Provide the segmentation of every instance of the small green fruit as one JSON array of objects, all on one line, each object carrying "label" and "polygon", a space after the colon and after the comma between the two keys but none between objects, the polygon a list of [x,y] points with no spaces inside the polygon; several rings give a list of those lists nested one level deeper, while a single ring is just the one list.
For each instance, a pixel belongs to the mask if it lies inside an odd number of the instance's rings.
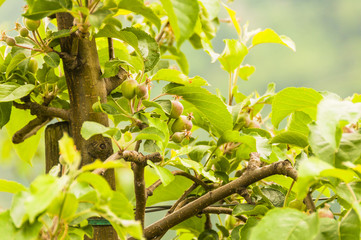
[{"label": "small green fruit", "polygon": [[24,24],[28,30],[33,31],[37,30],[41,23],[41,21],[39,20],[33,20],[25,18],[24,17],[24,21],[23,19]]},{"label": "small green fruit", "polygon": [[143,83],[138,85],[135,91],[136,91],[136,94],[139,99],[147,99],[148,97],[148,87],[146,83]]},{"label": "small green fruit", "polygon": [[288,205],[288,207],[296,209],[303,211],[306,207],[302,200],[295,199],[295,200],[290,201]]},{"label": "small green fruit", "polygon": [[183,115],[181,116],[175,120],[171,128],[172,132],[181,132],[185,130],[191,131],[193,125],[189,117]]},{"label": "small green fruit", "polygon": [[16,43],[15,39],[11,37],[7,37],[6,40],[5,39],[7,45],[10,46],[15,46],[16,44]]},{"label": "small green fruit", "polygon": [[28,37],[29,31],[27,28],[24,27],[19,30],[20,36],[24,37]]},{"label": "small green fruit", "polygon": [[36,73],[38,69],[38,62],[33,58],[32,58],[29,60],[28,67],[29,72],[34,73]]},{"label": "small green fruit", "polygon": [[333,220],[334,216],[332,212],[329,208],[330,208],[330,205],[326,204],[325,204],[324,208],[319,209],[318,212],[318,216],[321,218],[332,218]]},{"label": "small green fruit", "polygon": [[185,136],[185,132],[175,132],[172,136],[171,140],[176,143],[180,143],[184,140]]},{"label": "small green fruit", "polygon": [[171,118],[175,118],[175,119],[181,116],[182,113],[184,108],[183,109],[183,105],[177,100],[173,100],[171,101],[172,105],[171,110],[169,117]]},{"label": "small green fruit", "polygon": [[127,79],[129,80],[124,81],[121,86],[121,91],[124,97],[130,100],[134,98],[136,94],[136,89],[138,86],[138,82],[132,79]]}]

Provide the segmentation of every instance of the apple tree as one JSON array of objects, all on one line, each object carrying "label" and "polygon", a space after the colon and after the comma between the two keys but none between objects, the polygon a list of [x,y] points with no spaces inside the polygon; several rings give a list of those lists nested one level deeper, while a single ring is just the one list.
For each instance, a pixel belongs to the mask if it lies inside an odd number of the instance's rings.
[{"label": "apple tree", "polygon": [[[258,44],[277,43],[296,51],[295,43],[288,36],[279,35],[272,29],[248,30],[248,24],[240,25],[235,12],[220,0],[163,0],[157,1],[125,0],[27,0],[22,21],[15,23],[14,30],[1,33],[0,64],[0,127],[12,129],[16,119],[28,120],[27,124],[18,127],[12,137],[13,143],[35,147],[33,139],[45,131],[47,174],[39,176],[27,187],[13,181],[0,180],[0,191],[14,193],[11,208],[0,213],[0,232],[3,239],[160,239],[170,230],[175,230],[176,239],[318,239],[360,239],[361,223],[361,164],[361,135],[358,126],[361,116],[361,98],[359,94],[343,99],[335,94],[311,89],[290,87],[276,93],[274,83],[268,83],[267,91],[262,94],[255,92],[247,96],[240,92],[237,84],[239,80],[248,80],[255,71],[255,67],[246,63],[245,58]],[[189,76],[187,57],[179,48],[188,40],[194,48],[208,52],[211,62],[218,62],[229,78],[220,80],[229,87],[226,95],[210,93],[208,81],[199,76]],[[224,39],[224,50],[220,54],[213,50],[211,41],[225,20],[218,17],[221,7],[230,15],[225,21],[234,26],[238,39]],[[131,180],[115,181],[115,174],[121,175],[121,169],[132,171]],[[147,214],[156,211],[164,213],[160,219],[156,219],[149,224],[145,221]],[[130,195],[125,193],[124,187],[130,185],[134,192]],[[263,108],[271,105],[271,112]]]}]

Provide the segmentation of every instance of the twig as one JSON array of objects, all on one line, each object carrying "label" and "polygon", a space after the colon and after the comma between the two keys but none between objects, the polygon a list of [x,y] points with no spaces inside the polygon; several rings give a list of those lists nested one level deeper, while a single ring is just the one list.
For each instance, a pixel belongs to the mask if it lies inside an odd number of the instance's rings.
[{"label": "twig", "polygon": [[198,184],[196,183],[195,183],[185,191],[182,195],[173,205],[169,210],[167,214],[168,215],[172,213],[176,209],[180,202],[182,202],[196,187],[197,189]]},{"label": "twig", "polygon": [[311,213],[316,211],[316,208],[312,198],[311,192],[309,192],[304,200],[304,202],[307,208]]},{"label": "twig", "polygon": [[107,38],[108,42],[108,46],[109,60],[111,60],[115,58],[113,43],[113,39],[109,37]]},{"label": "twig", "polygon": [[[175,171],[173,171],[172,174],[176,176],[177,175],[179,175],[187,178],[191,180],[199,185],[200,185],[207,191],[211,189],[213,187],[206,184],[206,183],[190,174],[183,171],[177,170]],[[152,184],[152,185],[147,188],[147,194],[148,196],[152,196],[155,189],[162,184],[161,180],[157,180],[157,181]]]},{"label": "twig", "polygon": [[165,32],[165,30],[170,24],[168,20],[167,23],[164,25],[159,33],[156,38],[156,42],[159,43],[163,36]]},{"label": "twig", "polygon": [[[223,214],[232,215],[233,209],[228,208],[224,207],[216,207],[211,206],[204,208],[201,212],[201,213],[208,214]],[[247,220],[247,218],[243,216],[235,216],[244,222],[248,221]]]}]

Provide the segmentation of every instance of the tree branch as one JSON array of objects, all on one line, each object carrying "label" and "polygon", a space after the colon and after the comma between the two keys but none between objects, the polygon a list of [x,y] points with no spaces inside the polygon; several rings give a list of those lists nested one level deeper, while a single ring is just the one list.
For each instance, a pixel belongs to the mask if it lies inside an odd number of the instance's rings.
[{"label": "tree branch", "polygon": [[108,95],[115,89],[123,83],[128,77],[128,72],[121,67],[119,67],[119,71],[117,75],[109,78],[104,78],[107,94]]},{"label": "tree branch", "polygon": [[14,144],[18,144],[23,142],[24,141],[28,138],[36,134],[39,129],[40,129],[48,123],[52,118],[42,117],[36,117],[36,118],[32,120],[26,125],[15,133],[12,138],[12,141]]},{"label": "tree branch", "polygon": [[132,162],[132,169],[134,173],[134,183],[135,191],[136,203],[135,220],[139,220],[142,225],[143,230],[144,228],[145,212],[147,195],[146,194],[146,190],[144,174],[144,170],[145,166],[143,164]]},{"label": "tree branch", "polygon": [[191,202],[182,208],[165,217],[145,228],[144,235],[146,239],[152,239],[164,233],[174,226],[200,212],[205,208],[216,202],[221,200],[258,181],[269,176],[278,174],[288,176],[296,180],[297,178],[297,171],[293,168],[291,163],[287,160],[284,161],[276,162],[263,167],[245,171],[239,178],[227,184],[207,193],[199,198]]},{"label": "tree branch", "polygon": [[173,205],[169,210],[167,214],[167,215],[171,214],[186,197],[196,188],[197,188],[198,184],[196,183],[195,183],[185,191],[182,195]]},{"label": "tree branch", "polygon": [[56,117],[68,121],[70,120],[69,115],[69,110],[62,109],[60,108],[50,107],[38,104],[38,103],[28,101],[22,104],[15,102],[13,102],[14,107],[18,108],[19,109],[29,109],[31,114],[40,117]]}]

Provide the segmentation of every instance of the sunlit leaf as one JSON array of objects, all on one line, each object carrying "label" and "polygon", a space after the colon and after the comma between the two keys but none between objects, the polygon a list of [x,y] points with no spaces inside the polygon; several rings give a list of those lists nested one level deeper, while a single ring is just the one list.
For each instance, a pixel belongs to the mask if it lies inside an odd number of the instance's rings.
[{"label": "sunlit leaf", "polygon": [[283,35],[279,36],[274,30],[270,29],[265,29],[265,30],[258,33],[253,37],[252,41],[252,45],[255,46],[262,43],[276,43],[284,45],[288,47],[294,51],[296,51],[296,47],[294,42],[288,37]]}]

